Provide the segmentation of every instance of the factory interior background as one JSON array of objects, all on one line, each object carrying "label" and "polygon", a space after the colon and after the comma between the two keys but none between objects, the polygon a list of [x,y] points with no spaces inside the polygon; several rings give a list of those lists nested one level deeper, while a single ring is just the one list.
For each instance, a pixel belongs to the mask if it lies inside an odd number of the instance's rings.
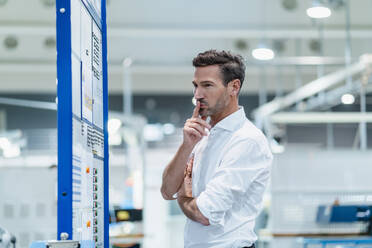
[{"label": "factory interior background", "polygon": [[[372,40],[372,0],[235,0],[231,1],[213,0],[196,1],[174,0],[152,1],[107,0],[107,29],[109,112],[108,126],[110,154],[110,244],[120,247],[183,247],[183,227],[185,219],[176,202],[163,200],[160,193],[162,172],[181,142],[183,123],[193,112],[192,96],[193,58],[200,52],[211,49],[226,50],[243,55],[247,66],[246,77],[239,99],[248,117],[265,132],[274,155],[270,185],[264,197],[264,208],[256,222],[257,248],[334,247],[372,247],[371,226],[372,194],[372,152],[371,106]],[[55,107],[57,99],[56,73],[56,0],[0,0],[0,237],[9,233],[16,238],[16,247],[27,248],[33,240],[55,239],[57,234],[57,114]],[[329,214],[333,206],[340,206],[340,214]],[[12,247],[4,241],[0,239],[0,247]],[[323,7],[318,11],[311,12],[310,7]],[[334,243],[323,241],[332,238]]]}]

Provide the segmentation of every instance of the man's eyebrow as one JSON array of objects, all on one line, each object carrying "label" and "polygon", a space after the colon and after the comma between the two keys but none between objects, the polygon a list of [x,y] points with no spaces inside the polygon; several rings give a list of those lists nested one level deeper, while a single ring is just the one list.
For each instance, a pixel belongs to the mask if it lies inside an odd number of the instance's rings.
[{"label": "man's eyebrow", "polygon": [[[211,81],[205,80],[207,81],[202,81],[198,84],[216,84],[212,81]],[[194,81],[192,81],[192,84],[195,86],[197,86],[197,83]]]},{"label": "man's eyebrow", "polygon": [[214,83],[213,81],[209,81],[208,80],[200,82],[200,84],[204,84],[209,83],[215,84]]},{"label": "man's eyebrow", "polygon": [[[214,82],[212,81],[205,80],[207,81],[202,81],[198,84],[203,84],[210,83],[214,84]],[[197,83],[194,81],[191,82],[195,85]]]}]

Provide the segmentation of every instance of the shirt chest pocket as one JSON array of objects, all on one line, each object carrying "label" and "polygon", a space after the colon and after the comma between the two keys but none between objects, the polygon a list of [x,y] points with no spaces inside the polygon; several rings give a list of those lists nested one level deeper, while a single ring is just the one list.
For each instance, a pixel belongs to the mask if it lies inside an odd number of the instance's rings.
[{"label": "shirt chest pocket", "polygon": [[[215,174],[220,166],[220,165],[222,161],[222,155],[220,154],[215,154],[215,158],[213,162],[214,163],[209,164],[209,165],[204,175],[205,175],[205,184],[208,184],[209,181],[213,179]],[[200,175],[203,176],[203,175],[204,174]]]}]

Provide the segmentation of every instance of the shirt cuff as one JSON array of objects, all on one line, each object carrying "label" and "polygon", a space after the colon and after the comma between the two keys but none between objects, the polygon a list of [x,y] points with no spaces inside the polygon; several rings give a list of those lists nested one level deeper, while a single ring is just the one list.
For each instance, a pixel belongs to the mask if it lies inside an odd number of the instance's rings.
[{"label": "shirt cuff", "polygon": [[218,226],[223,227],[225,223],[225,212],[218,212],[214,211],[211,209],[212,207],[211,203],[206,195],[202,192],[199,197],[196,198],[196,204],[199,210],[203,215],[205,217],[209,220],[210,225],[214,225]]}]

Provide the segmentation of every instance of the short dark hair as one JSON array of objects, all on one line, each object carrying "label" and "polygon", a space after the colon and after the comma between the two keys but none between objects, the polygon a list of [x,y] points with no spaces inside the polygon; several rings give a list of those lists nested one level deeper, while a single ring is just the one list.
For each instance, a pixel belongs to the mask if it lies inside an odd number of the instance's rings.
[{"label": "short dark hair", "polygon": [[239,79],[242,87],[245,76],[245,66],[243,57],[239,55],[233,54],[231,52],[222,50],[222,51],[213,50],[209,50],[198,54],[193,60],[193,67],[200,67],[214,65],[218,65],[220,69],[221,73],[223,77],[223,81],[225,86],[231,81],[235,79]]}]

